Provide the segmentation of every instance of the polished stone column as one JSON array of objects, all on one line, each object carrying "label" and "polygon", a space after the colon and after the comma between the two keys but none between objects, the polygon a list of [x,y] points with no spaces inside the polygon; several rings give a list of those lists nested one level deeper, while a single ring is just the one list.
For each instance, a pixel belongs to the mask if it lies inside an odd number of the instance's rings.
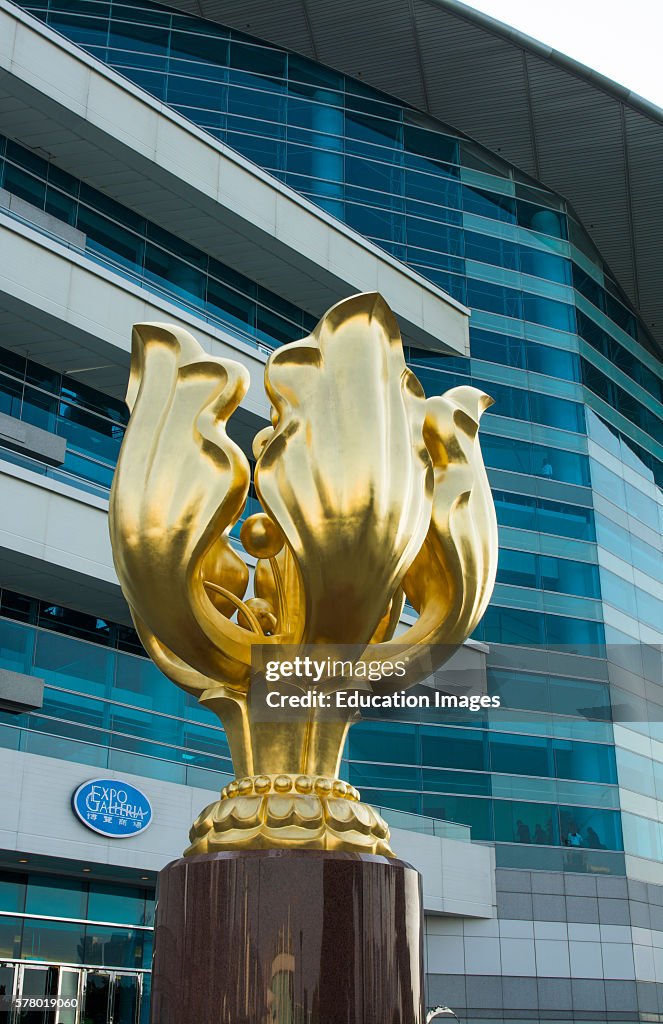
[{"label": "polished stone column", "polygon": [[183,858],[168,865],[159,876],[151,1024],[424,1024],[421,876],[405,862],[380,856],[337,852],[277,849],[260,851],[227,852]]}]

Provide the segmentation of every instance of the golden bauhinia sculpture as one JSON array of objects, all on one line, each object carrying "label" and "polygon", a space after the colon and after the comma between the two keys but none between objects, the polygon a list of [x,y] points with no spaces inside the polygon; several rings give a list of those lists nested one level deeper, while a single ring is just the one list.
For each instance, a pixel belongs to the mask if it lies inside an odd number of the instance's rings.
[{"label": "golden bauhinia sculpture", "polygon": [[[141,640],[160,671],[221,717],[237,777],[194,823],[187,855],[236,848],[304,847],[390,854],[388,826],[337,773],[351,716],[330,716],[315,708],[291,721],[266,719],[263,701],[251,700],[252,656],[257,649],[297,651],[324,644],[326,651],[351,643],[372,666],[372,691],[394,692],[394,678],[379,670],[393,659],[393,639],[406,598],[419,617],[397,637],[399,657],[407,665],[406,686],[433,670],[467,638],[483,614],[494,586],[497,555],[497,522],[477,436],[480,415],[493,401],[478,389],[462,386],[427,400],[416,376],[406,367],[397,321],[381,295],[367,292],[343,300],[329,310],[309,337],[274,350],[266,364],[265,388],[272,405],[272,425],[256,434],[254,487],[264,511],[246,518],[239,533],[244,550],[256,560],[252,597],[245,598],[251,573],[229,535],[243,514],[251,481],[249,460],[225,430],[248,387],[249,372],[236,361],[210,356],[184,328],[154,322],[135,325],[127,402],[131,413],[111,492],[110,529],[116,570]],[[355,688],[356,678],[332,683]]]}]

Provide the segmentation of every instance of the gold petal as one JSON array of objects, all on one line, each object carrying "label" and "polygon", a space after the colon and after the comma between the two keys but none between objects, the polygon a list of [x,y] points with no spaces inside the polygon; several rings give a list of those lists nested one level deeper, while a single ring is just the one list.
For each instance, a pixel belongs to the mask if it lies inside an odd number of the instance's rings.
[{"label": "gold petal", "polygon": [[[493,591],[497,566],[498,540],[495,508],[482,457],[478,436],[480,416],[494,402],[489,396],[473,387],[462,386],[427,401],[424,434],[433,462],[435,484],[431,522],[425,541],[403,580],[403,588],[411,604],[419,614],[418,621],[398,637],[395,644],[375,644],[363,658],[373,661],[403,659],[409,667],[401,686],[411,686],[443,664],[472,632],[484,613]],[[393,691],[393,681],[385,679],[373,685],[376,691]]]},{"label": "gold petal", "polygon": [[[115,565],[126,599],[148,635],[155,638],[160,646],[195,672],[216,680],[240,681],[248,675],[251,635],[217,611],[205,588],[203,570],[230,564],[222,537],[238,518],[246,501],[250,475],[248,460],[226,433],[226,423],[248,388],[248,371],[236,361],[217,359],[204,352],[188,331],[171,325],[148,323],[134,326],[131,371],[127,400],[132,413],[121,449],[110,498],[109,522]],[[231,584],[238,584],[236,564],[230,568]]]},{"label": "gold petal", "polygon": [[266,368],[265,385],[275,411],[273,432],[260,432],[261,451],[255,473],[256,490],[266,511],[281,526],[298,568],[305,596],[305,642],[368,643],[377,629],[386,606],[424,540],[429,521],[432,496],[432,466],[422,435],[426,401],[418,381],[406,367],[397,322],[384,300],[373,292],[342,300],[325,315],[309,338],[283,346],[272,354]]}]

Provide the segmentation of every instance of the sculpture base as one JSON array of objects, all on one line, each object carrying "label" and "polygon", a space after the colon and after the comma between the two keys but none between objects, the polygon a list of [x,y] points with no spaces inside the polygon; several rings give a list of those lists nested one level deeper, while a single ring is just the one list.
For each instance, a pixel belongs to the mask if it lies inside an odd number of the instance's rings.
[{"label": "sculpture base", "polygon": [[361,802],[358,791],[339,779],[280,773],[275,776],[262,775],[235,781],[223,790],[220,800],[206,807],[197,818],[190,831],[191,844],[185,852],[186,857],[246,849],[327,850],[393,856],[389,843],[389,826],[374,808]]},{"label": "sculpture base", "polygon": [[340,852],[277,849],[219,853],[181,858],[160,872],[150,1015],[152,1024],[412,1024],[424,1024],[421,888],[419,874],[405,862],[380,856]]}]

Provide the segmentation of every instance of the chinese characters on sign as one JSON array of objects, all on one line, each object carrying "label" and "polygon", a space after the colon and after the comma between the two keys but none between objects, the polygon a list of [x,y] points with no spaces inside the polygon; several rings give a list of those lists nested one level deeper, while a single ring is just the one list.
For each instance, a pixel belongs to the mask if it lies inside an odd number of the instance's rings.
[{"label": "chinese characters on sign", "polygon": [[74,812],[81,822],[89,828],[98,833],[111,838],[126,838],[144,831],[152,821],[152,810],[150,802],[146,795],[130,784],[120,780],[104,779],[93,779],[83,784],[77,789],[72,798],[72,804]]}]

